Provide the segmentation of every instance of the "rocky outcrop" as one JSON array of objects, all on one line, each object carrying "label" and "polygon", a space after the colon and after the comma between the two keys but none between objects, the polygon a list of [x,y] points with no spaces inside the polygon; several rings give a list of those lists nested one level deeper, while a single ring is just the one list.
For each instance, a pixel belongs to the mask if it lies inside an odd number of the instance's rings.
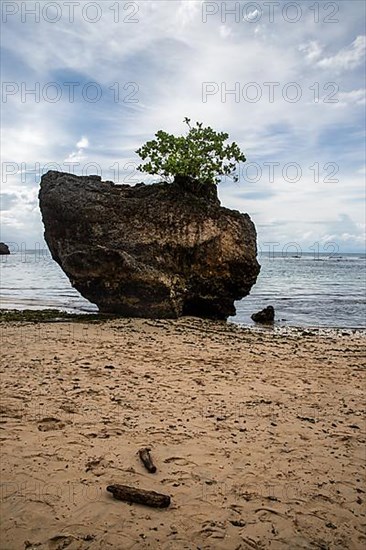
[{"label": "rocky outcrop", "polygon": [[0,242],[0,255],[9,255],[10,253],[9,246],[2,242]]},{"label": "rocky outcrop", "polygon": [[256,256],[256,230],[248,215],[221,207],[214,186],[207,187],[187,178],[181,179],[172,184],[160,183],[150,185],[138,184],[133,187],[126,185],[116,185],[97,176],[81,177],[65,173],[50,171],[42,177],[39,199],[45,230],[45,238],[53,258],[62,268],[76,289],[103,312],[135,317],[170,318],[187,315],[225,319],[235,313],[234,301],[246,296],[255,282],[260,269]]},{"label": "rocky outcrop", "polygon": [[275,312],[273,306],[269,306],[258,312],[251,315],[251,319],[257,323],[266,324],[271,324],[274,322],[275,316]]}]

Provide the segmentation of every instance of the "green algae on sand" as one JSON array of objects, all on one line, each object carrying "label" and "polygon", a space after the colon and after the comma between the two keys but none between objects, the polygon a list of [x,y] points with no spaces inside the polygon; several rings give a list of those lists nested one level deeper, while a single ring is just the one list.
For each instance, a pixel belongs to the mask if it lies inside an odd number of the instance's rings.
[{"label": "green algae on sand", "polygon": [[94,314],[77,314],[69,313],[55,309],[33,310],[9,310],[5,309],[0,311],[0,323],[5,322],[30,322],[34,323],[43,322],[55,322],[67,320],[77,322],[94,323],[116,318],[112,315]]}]

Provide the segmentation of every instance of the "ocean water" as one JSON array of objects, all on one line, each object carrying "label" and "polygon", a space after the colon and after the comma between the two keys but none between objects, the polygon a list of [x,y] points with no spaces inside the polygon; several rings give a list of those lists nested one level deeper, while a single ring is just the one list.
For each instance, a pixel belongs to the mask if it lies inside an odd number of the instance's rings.
[{"label": "ocean water", "polygon": [[[339,254],[329,256],[303,253],[299,256],[261,254],[258,259],[262,267],[258,279],[249,296],[236,303],[237,315],[229,320],[235,323],[249,326],[254,324],[250,318],[251,314],[269,305],[273,305],[276,313],[276,324],[280,326],[362,328],[366,328],[366,256],[361,254]],[[25,250],[6,256],[0,256],[0,309],[34,309],[55,308],[69,312],[86,313],[97,312],[97,307],[86,300],[72,287],[69,281],[58,265],[52,259],[48,250],[42,249],[34,251]]]},{"label": "ocean water", "polygon": [[251,294],[236,304],[237,314],[232,321],[247,325],[253,324],[250,318],[251,314],[269,305],[275,308],[277,324],[284,326],[313,327],[366,328],[366,256],[361,254],[341,254],[334,256],[319,255],[303,253],[299,256],[289,256],[285,257],[280,254],[271,257],[268,255],[260,257],[261,271],[256,284],[252,289]]}]

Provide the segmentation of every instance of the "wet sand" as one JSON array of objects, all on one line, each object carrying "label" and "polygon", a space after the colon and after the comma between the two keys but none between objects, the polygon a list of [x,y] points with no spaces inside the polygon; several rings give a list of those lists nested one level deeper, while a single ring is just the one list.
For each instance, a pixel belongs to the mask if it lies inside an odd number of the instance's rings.
[{"label": "wet sand", "polygon": [[[177,321],[118,320],[95,324],[69,323],[1,323],[1,516],[0,550],[45,549],[221,549],[364,549],[366,542],[365,478],[364,365],[365,333],[293,331],[282,335],[272,331],[251,331],[234,326],[185,318]],[[169,494],[173,502],[168,509],[160,510],[114,500],[105,488],[115,482]],[[151,475],[144,468],[136,452],[143,446],[149,446],[158,471]]]}]

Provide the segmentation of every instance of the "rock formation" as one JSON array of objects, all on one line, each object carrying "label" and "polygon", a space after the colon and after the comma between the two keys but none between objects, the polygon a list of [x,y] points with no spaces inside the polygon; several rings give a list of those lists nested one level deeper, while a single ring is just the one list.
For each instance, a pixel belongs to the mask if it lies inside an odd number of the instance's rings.
[{"label": "rock formation", "polygon": [[274,321],[275,316],[275,312],[273,306],[269,306],[258,312],[251,315],[251,319],[257,323],[266,324],[272,324]]},{"label": "rock formation", "polygon": [[0,242],[0,255],[9,255],[10,253],[9,246],[2,242]]},{"label": "rock formation", "polygon": [[96,304],[102,312],[134,317],[171,318],[186,315],[224,319],[235,314],[234,301],[246,296],[256,281],[260,268],[256,258],[256,229],[248,215],[220,207],[215,186],[207,187],[187,178],[178,179],[172,184],[167,183],[127,185],[117,185],[109,181],[102,182],[99,176],[79,177],[71,174],[51,171],[42,177],[39,197],[45,232],[45,238],[53,258],[62,268],[75,288],[87,299]]}]

